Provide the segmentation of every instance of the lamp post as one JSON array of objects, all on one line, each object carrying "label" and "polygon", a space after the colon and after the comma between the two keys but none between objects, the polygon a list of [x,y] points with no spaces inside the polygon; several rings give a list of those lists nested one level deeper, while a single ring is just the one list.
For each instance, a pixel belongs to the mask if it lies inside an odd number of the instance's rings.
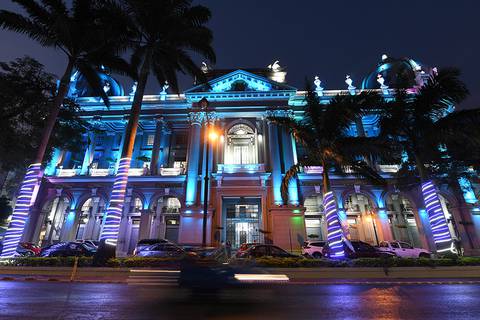
[{"label": "lamp post", "polygon": [[368,213],[370,220],[371,218],[374,233],[377,246],[379,245],[379,241],[377,233],[376,226],[374,218],[374,215],[372,211],[369,211]]},{"label": "lamp post", "polygon": [[205,130],[205,142],[206,148],[205,163],[204,186],[203,216],[202,235],[202,247],[206,247],[207,243],[207,233],[208,211],[209,183],[209,166],[210,140],[215,140],[217,136],[215,132],[210,130],[210,122],[208,110],[209,102],[205,97],[199,101],[201,109],[205,114],[206,123]]}]

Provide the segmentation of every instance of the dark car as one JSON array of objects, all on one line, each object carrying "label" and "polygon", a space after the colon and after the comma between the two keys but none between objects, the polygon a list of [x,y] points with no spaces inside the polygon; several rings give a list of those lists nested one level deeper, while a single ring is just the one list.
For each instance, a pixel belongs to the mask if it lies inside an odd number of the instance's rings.
[{"label": "dark car", "polygon": [[[343,241],[344,252],[346,257],[351,259],[360,258],[368,258],[393,257],[395,256],[392,252],[381,251],[369,244],[361,241],[348,241],[350,242]],[[330,249],[328,243],[323,247],[323,255],[328,258],[330,258]]]},{"label": "dark car", "polygon": [[[136,256],[147,257],[179,257],[184,256],[187,252],[182,248],[172,243],[158,243],[144,248],[136,253]],[[188,253],[188,254],[194,255],[193,251]]]},{"label": "dark car", "polygon": [[53,244],[42,249],[40,256],[45,257],[59,257],[80,256],[92,256],[96,253],[96,249],[90,246],[83,243],[75,242],[60,242],[62,243]]},{"label": "dark car", "polygon": [[133,252],[133,255],[139,255],[141,251],[155,244],[166,243],[171,243],[171,242],[165,239],[143,239],[139,241],[138,242]]},{"label": "dark car", "polygon": [[278,257],[298,257],[290,253],[279,247],[274,245],[261,244],[259,245],[254,245],[250,246],[246,251],[241,252],[236,256],[239,258],[255,258],[267,256]]}]

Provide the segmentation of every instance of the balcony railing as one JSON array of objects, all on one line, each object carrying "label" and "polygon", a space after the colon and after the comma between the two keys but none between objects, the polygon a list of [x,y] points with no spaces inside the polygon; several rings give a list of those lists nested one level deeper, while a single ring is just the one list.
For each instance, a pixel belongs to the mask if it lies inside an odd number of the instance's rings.
[{"label": "balcony railing", "polygon": [[304,167],[304,173],[307,174],[322,174],[323,172],[323,167],[321,166],[308,166]]},{"label": "balcony railing", "polygon": [[183,174],[184,169],[182,168],[163,168],[163,166],[160,170],[160,175],[163,176],[177,176]]},{"label": "balcony railing", "polygon": [[115,173],[115,169],[113,168],[103,169],[95,168],[91,168],[89,174],[90,172],[90,176],[107,176],[112,175]]},{"label": "balcony railing", "polygon": [[218,172],[219,174],[224,173],[252,173],[265,172],[265,165],[263,164],[218,164]]},{"label": "balcony railing", "polygon": [[80,173],[80,169],[69,169],[59,168],[57,172],[57,176],[62,177],[72,177],[77,175]]},{"label": "balcony railing", "polygon": [[385,173],[395,173],[399,171],[400,167],[400,165],[378,165],[378,170]]}]

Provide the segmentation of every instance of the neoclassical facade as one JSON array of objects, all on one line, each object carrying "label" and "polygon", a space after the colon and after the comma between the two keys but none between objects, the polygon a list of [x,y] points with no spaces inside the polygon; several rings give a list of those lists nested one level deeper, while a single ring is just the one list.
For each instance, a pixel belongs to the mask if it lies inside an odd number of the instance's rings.
[{"label": "neoclassical facade", "polygon": [[[286,249],[297,249],[307,239],[326,239],[326,228],[322,198],[322,167],[308,167],[291,183],[288,201],[284,203],[279,192],[283,175],[303,152],[287,130],[268,120],[270,116],[303,117],[304,93],[285,83],[286,72],[277,65],[265,69],[205,70],[209,83],[195,86],[179,95],[169,94],[165,85],[159,95],[145,95],[133,154],[117,248],[119,255],[131,254],[138,240],[146,238],[166,238],[182,244],[199,244],[202,240],[202,230],[204,190],[208,190],[207,243],[216,246],[229,240],[234,248],[245,242],[272,242]],[[93,97],[79,74],[75,74],[70,93],[82,107],[81,116],[96,127],[85,138],[84,150],[79,154],[56,149],[47,168],[35,203],[31,210],[24,239],[44,244],[77,239],[99,239],[124,139],[133,93],[127,94],[113,78],[104,75],[105,89],[110,96],[111,107],[107,109],[99,98]],[[376,165],[377,170],[390,182],[388,188],[380,188],[354,176],[332,176],[332,188],[338,201],[342,223],[350,238],[375,244],[383,240],[399,240],[434,250],[432,235],[419,187],[403,192],[396,189],[393,177],[397,166]],[[466,254],[474,254],[480,247],[480,218],[474,184],[470,184],[469,199],[463,194],[456,194],[446,186],[440,186],[440,195],[452,236],[460,240]],[[362,83],[362,89],[357,89],[348,78],[343,90],[325,90],[317,77],[315,86],[321,102],[326,103],[338,93],[357,94],[363,89],[375,89],[389,98],[387,66],[385,61]],[[351,135],[371,136],[378,133],[377,118],[373,113],[351,126]],[[416,81],[421,81],[421,72],[410,60],[404,59],[414,73]],[[199,103],[203,99],[209,100],[208,109],[201,109]],[[204,176],[207,166],[209,179],[206,189]],[[215,137],[209,137],[212,130]]]}]

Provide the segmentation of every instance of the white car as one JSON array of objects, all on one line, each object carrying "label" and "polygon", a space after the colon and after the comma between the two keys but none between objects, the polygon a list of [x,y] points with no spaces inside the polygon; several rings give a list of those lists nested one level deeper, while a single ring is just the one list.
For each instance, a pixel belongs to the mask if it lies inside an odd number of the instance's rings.
[{"label": "white car", "polygon": [[422,248],[416,248],[409,244],[405,242],[397,241],[384,241],[380,243],[379,248],[380,251],[386,251],[394,253],[397,257],[406,258],[431,258],[431,252]]},{"label": "white car", "polygon": [[302,255],[306,256],[310,256],[314,258],[321,258],[322,256],[322,250],[326,243],[326,241],[321,241],[311,240],[304,242],[304,243],[302,247]]}]

